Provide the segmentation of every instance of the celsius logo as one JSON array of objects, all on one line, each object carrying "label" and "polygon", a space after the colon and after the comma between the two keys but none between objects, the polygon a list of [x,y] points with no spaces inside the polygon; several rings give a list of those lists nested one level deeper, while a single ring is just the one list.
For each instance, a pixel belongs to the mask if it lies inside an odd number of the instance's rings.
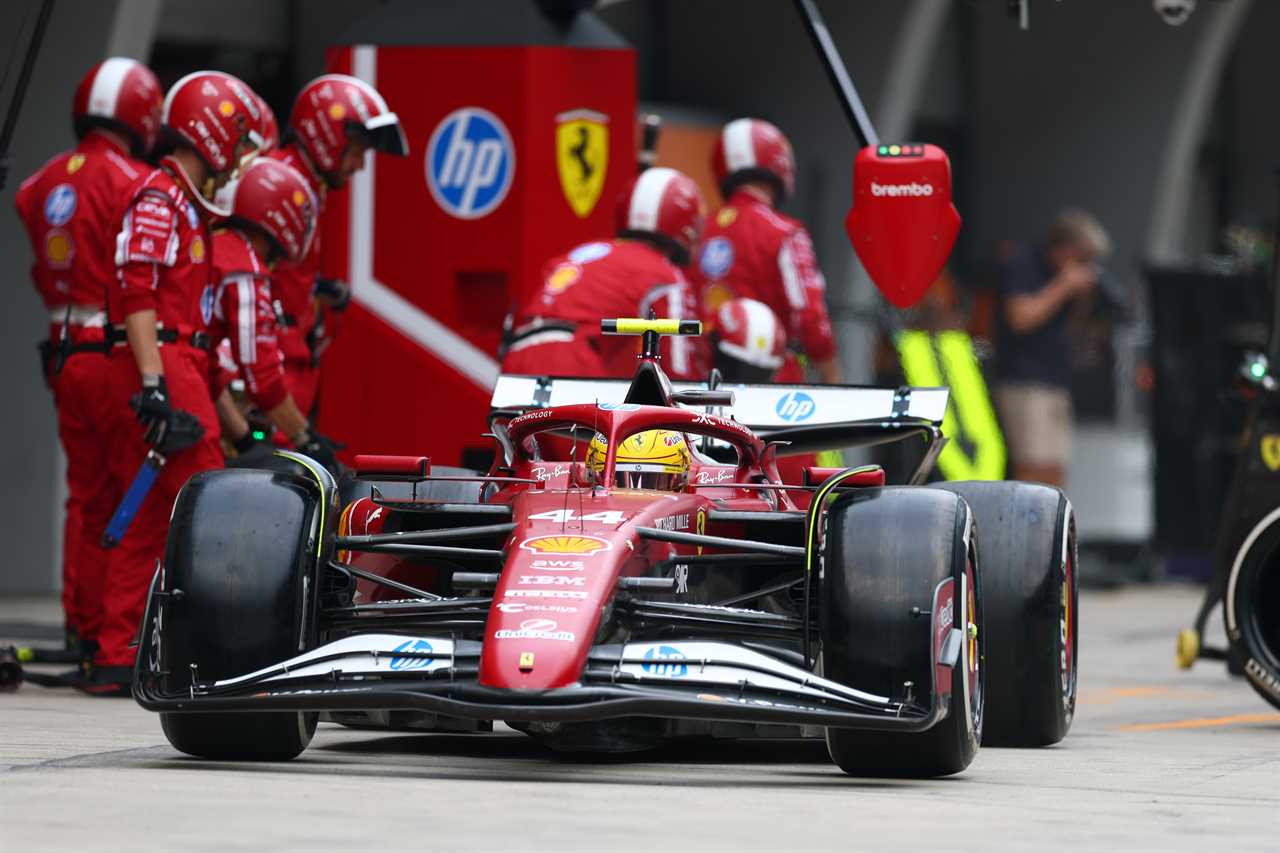
[{"label": "celsius logo", "polygon": [[785,421],[794,423],[803,421],[812,416],[816,409],[816,403],[810,395],[799,391],[792,391],[782,396],[778,401],[775,407],[776,414]]},{"label": "celsius logo", "polygon": [[501,204],[511,186],[516,168],[514,147],[506,127],[495,114],[477,107],[466,107],[453,111],[435,128],[428,143],[425,166],[429,189],[436,202],[450,215],[463,219],[476,219],[486,216]]},{"label": "celsius logo", "polygon": [[872,195],[876,197],[931,197],[935,191],[933,186],[927,183],[923,184],[912,182],[908,184],[879,184],[873,180],[870,185]]}]

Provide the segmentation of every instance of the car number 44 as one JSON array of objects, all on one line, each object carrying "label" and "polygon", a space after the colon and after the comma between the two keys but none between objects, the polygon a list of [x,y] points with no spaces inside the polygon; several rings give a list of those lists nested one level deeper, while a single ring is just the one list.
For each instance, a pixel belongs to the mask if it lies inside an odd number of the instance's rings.
[{"label": "car number 44", "polygon": [[533,514],[527,517],[531,520],[543,520],[558,523],[565,523],[573,520],[594,522],[615,527],[622,523],[626,514],[622,511],[616,510],[594,512],[579,516],[574,509],[565,508],[547,511]]}]

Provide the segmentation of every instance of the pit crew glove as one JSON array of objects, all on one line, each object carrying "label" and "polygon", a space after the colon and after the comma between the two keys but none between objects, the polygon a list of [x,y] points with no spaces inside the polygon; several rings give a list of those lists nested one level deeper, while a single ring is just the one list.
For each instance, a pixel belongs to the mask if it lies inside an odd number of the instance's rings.
[{"label": "pit crew glove", "polygon": [[316,277],[314,294],[336,311],[343,311],[350,302],[351,294],[351,288],[345,281],[338,279],[329,279]]},{"label": "pit crew glove", "polygon": [[345,446],[334,441],[318,433],[304,431],[294,439],[295,448],[301,453],[310,457],[321,464],[336,476],[339,471],[339,464],[335,451]]},{"label": "pit crew glove", "polygon": [[159,447],[164,441],[173,421],[173,412],[164,377],[156,374],[147,374],[142,377],[142,390],[130,398],[130,406],[135,410],[138,421],[145,427],[144,441],[154,447]]}]

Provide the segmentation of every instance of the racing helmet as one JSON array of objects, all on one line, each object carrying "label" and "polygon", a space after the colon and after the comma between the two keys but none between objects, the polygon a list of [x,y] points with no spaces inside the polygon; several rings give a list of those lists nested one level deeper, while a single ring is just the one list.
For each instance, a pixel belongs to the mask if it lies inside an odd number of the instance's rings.
[{"label": "racing helmet", "polygon": [[171,87],[164,100],[161,117],[162,131],[174,142],[187,146],[199,156],[211,173],[203,186],[195,187],[190,176],[175,161],[170,161],[201,206],[216,216],[227,216],[231,212],[214,202],[216,189],[250,161],[263,144],[263,113],[260,107],[261,99],[247,84],[232,75],[215,71],[198,71],[183,77]]},{"label": "racing helmet", "polygon": [[259,108],[262,113],[260,124],[260,129],[262,140],[260,153],[265,153],[279,146],[280,138],[279,126],[274,112],[264,99],[258,96]]},{"label": "racing helmet", "polygon": [[773,311],[764,303],[748,298],[735,298],[725,302],[717,313],[714,333],[715,363],[725,381],[735,383],[754,383],[771,381],[775,371],[782,366],[786,348],[786,334]]},{"label": "racing helmet", "polygon": [[318,203],[307,179],[295,169],[277,160],[264,158],[252,162],[236,182],[232,197],[232,221],[249,225],[265,233],[280,253],[289,261],[295,263],[305,256],[315,232]]},{"label": "racing helmet", "polygon": [[756,118],[740,118],[726,124],[718,135],[713,152],[712,167],[715,178],[723,196],[727,199],[741,182],[762,179],[774,185],[779,203],[794,193],[795,177],[795,162],[791,145],[783,133],[771,123]]},{"label": "racing helmet", "polygon": [[[636,433],[623,440],[616,454],[615,467],[615,484],[621,488],[667,491],[681,491],[686,486],[692,456],[683,434],[669,430],[657,429]],[[609,444],[602,434],[596,433],[589,444],[586,460],[588,466],[599,478],[603,473]]]},{"label": "racing helmet", "polygon": [[133,59],[113,56],[92,67],[78,84],[73,101],[73,127],[77,138],[81,138],[97,125],[124,132],[131,141],[132,154],[137,157],[144,157],[156,142],[160,130],[163,90],[155,75],[148,67]]},{"label": "racing helmet", "polygon": [[630,181],[619,197],[615,214],[618,237],[643,239],[653,243],[679,265],[687,265],[692,248],[700,239],[705,222],[705,203],[696,183],[681,172],[668,168],[650,168]]},{"label": "racing helmet", "polygon": [[344,150],[355,132],[374,150],[399,156],[408,155],[408,145],[397,115],[389,109],[384,99],[375,88],[358,78],[341,74],[325,74],[309,82],[295,99],[288,121],[289,130],[319,172],[327,176],[334,174],[339,167]]}]

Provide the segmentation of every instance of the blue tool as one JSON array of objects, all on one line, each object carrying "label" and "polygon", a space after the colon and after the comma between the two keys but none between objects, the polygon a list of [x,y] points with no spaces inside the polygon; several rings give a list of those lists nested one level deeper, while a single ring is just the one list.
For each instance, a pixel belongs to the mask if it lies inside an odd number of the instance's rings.
[{"label": "blue tool", "polygon": [[116,547],[124,537],[132,521],[166,463],[166,458],[153,448],[148,453],[121,502],[103,533],[101,541],[102,547],[109,549]]}]

